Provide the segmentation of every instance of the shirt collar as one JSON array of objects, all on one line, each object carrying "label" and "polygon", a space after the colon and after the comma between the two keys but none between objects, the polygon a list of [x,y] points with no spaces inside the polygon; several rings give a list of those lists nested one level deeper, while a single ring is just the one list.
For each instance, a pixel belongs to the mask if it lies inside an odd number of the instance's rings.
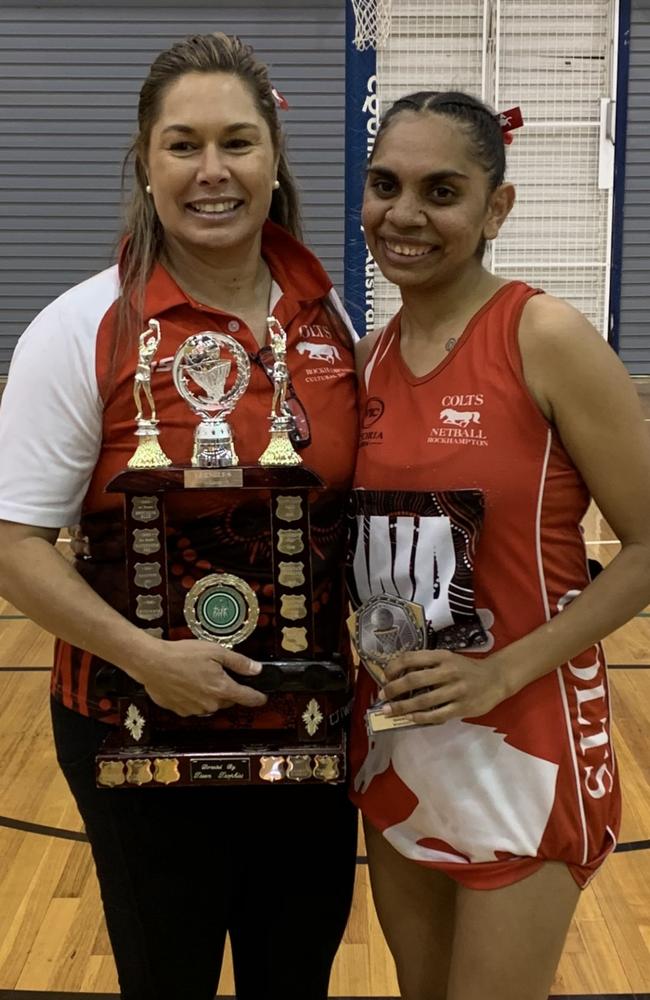
[{"label": "shirt collar", "polygon": [[[261,252],[269,266],[274,284],[279,287],[282,296],[295,303],[310,302],[325,297],[332,288],[331,280],[315,255],[283,228],[268,219],[263,226]],[[180,287],[161,263],[157,261],[145,289],[144,315],[146,319],[157,316],[174,307],[190,303],[190,298]],[[276,289],[276,303],[279,296]]]}]

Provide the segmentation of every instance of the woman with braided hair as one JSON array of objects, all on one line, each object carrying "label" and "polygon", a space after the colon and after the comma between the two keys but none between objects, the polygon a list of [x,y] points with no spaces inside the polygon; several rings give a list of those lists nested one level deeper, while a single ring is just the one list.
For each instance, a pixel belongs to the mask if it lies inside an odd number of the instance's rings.
[{"label": "woman with braided hair", "polygon": [[[617,842],[621,798],[610,734],[609,700],[601,640],[650,601],[650,454],[637,396],[623,367],[589,322],[566,302],[488,272],[482,262],[486,242],[496,238],[514,203],[514,187],[505,181],[504,138],[498,117],[481,102],[465,94],[420,92],[394,103],[381,123],[367,173],[362,222],[369,247],[384,276],[400,288],[403,306],[383,330],[363,339],[359,348],[362,428],[355,480],[356,537],[351,561],[353,596],[360,609],[390,603],[411,643],[378,672],[376,662],[360,672],[353,727],[354,798],[364,814],[370,871],[379,917],[396,961],[402,1000],[546,1000],[579,894]],[[621,542],[621,551],[599,576],[590,581],[580,524],[592,495]]]}]

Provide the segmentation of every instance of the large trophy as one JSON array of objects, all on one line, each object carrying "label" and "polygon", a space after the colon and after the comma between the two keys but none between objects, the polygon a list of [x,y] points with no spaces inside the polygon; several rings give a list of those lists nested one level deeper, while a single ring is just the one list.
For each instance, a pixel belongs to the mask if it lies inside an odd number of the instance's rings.
[{"label": "large trophy", "polygon": [[[273,316],[267,322],[273,361],[269,444],[255,465],[239,466],[233,432],[227,420],[251,379],[249,357],[238,341],[224,333],[207,331],[190,336],[176,352],[172,368],[175,387],[198,419],[190,463],[173,466],[158,444],[158,423],[151,387],[151,373],[161,331],[155,319],[141,336],[134,391],[138,446],[126,469],[110,482],[107,490],[124,494],[128,601],[130,621],[158,637],[168,638],[187,628],[195,637],[233,648],[262,661],[262,674],[250,678],[232,674],[237,683],[248,684],[268,694],[268,704],[257,710],[234,707],[209,717],[184,719],[155,705],[141,688],[121,674],[120,725],[97,754],[97,785],[109,788],[176,785],[340,783],[346,779],[345,720],[349,705],[349,673],[337,655],[341,638],[338,628],[330,629],[325,646],[315,627],[309,500],[325,488],[317,475],[305,467],[291,440],[294,419],[287,404],[289,377],[285,331]],[[246,580],[246,570],[210,572],[209,552],[191,551],[197,578],[179,599],[176,567],[169,551],[173,534],[167,509],[175,500],[234,491],[246,510],[249,498],[263,514],[269,544],[267,582],[261,587],[257,568]],[[211,528],[209,517],[195,521]],[[150,411],[144,415],[143,393]]]}]

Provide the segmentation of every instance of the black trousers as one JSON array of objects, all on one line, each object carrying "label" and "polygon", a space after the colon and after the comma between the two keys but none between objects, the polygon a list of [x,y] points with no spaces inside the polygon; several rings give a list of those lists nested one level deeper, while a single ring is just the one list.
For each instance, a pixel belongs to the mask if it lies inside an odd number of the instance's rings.
[{"label": "black trousers", "polygon": [[231,935],[237,1000],[326,1000],[330,970],[347,921],[352,896],[356,849],[356,812],[340,786],[129,789],[96,789],[94,777],[94,755],[110,727],[52,702],[52,714],[57,756],[85,824],[99,879],[106,920],[116,961],[123,1000],[213,1000],[218,984],[226,932]]}]

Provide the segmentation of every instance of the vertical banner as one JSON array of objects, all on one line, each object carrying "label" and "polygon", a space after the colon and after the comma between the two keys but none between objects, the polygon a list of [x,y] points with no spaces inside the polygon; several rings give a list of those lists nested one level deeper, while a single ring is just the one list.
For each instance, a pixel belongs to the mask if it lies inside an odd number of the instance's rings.
[{"label": "vertical banner", "polygon": [[355,29],[355,15],[352,0],[346,0],[346,34],[345,197],[344,303],[356,330],[361,337],[374,328],[374,263],[366,249],[361,222],[361,210],[366,164],[377,133],[379,117],[376,82],[376,51],[370,44],[362,52],[354,45]]}]

